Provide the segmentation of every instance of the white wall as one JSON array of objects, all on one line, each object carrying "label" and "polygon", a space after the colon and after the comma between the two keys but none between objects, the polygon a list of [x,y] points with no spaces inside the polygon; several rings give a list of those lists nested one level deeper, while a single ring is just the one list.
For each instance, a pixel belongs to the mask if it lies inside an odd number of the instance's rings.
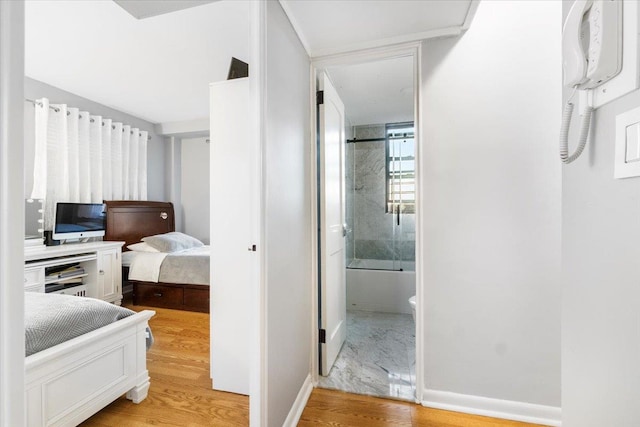
[{"label": "white wall", "polygon": [[206,142],[208,138],[181,139],[181,192],[182,228],[183,232],[195,237],[208,245],[210,232],[209,221],[209,151],[210,144]]},{"label": "white wall", "polygon": [[[147,173],[148,191],[148,200],[166,200],[164,175],[165,167],[165,154],[166,146],[162,137],[154,132],[154,124],[71,93],[39,81],[25,77],[25,97],[32,100],[44,97],[49,98],[52,103],[63,103],[88,111],[92,114],[110,118],[148,131],[151,139],[148,143],[147,153],[148,169]],[[25,197],[29,197],[33,184],[33,161],[35,142],[35,117],[33,104],[25,101],[24,105],[25,117],[25,141],[24,145],[25,159],[24,163],[25,169]]]},{"label": "white wall", "polygon": [[[424,272],[425,346],[424,366],[425,400],[444,397],[440,392],[560,407],[560,165],[557,159],[557,143],[560,118],[560,59],[561,7],[560,2],[481,1],[470,30],[457,39],[440,39],[423,43],[423,144],[420,148],[422,159],[422,248]],[[516,405],[511,412],[518,413],[522,408]],[[550,408],[558,417],[560,411]],[[497,401],[482,401],[491,405]]]},{"label": "white wall", "polygon": [[24,276],[23,228],[24,224],[23,167],[23,118],[20,112],[24,96],[22,83],[24,74],[24,2],[0,2],[0,184],[0,275],[0,425],[5,426],[23,425],[25,420],[25,383],[24,360],[25,337],[24,328],[24,289],[20,286],[16,286]]},{"label": "white wall", "polygon": [[182,200],[182,188],[181,157],[182,151],[181,147],[182,141],[179,137],[172,136],[164,138],[166,150],[164,183],[165,183],[165,200],[174,204],[174,210],[176,227],[176,231],[183,232],[182,209],[181,210]]},{"label": "white wall", "polygon": [[[562,379],[563,427],[597,427],[601,426],[632,427],[640,425],[640,407],[637,403],[640,389],[640,245],[640,178],[614,179],[615,116],[621,113],[640,106],[640,91],[635,91],[596,110],[591,129],[592,134],[585,150],[580,158],[562,169],[562,258],[563,262],[562,349]],[[570,135],[570,148],[576,147],[577,130]],[[563,13],[567,13],[571,4],[563,4]],[[564,101],[568,96],[571,90],[565,90]],[[574,122],[579,121],[574,113]]]},{"label": "white wall", "polygon": [[305,380],[310,373],[311,311],[311,230],[310,171],[309,108],[309,81],[310,61],[281,7],[278,2],[267,2],[266,112],[266,139],[264,147],[265,240],[266,262],[264,272],[266,276],[267,320],[267,402],[269,426],[282,426]]}]

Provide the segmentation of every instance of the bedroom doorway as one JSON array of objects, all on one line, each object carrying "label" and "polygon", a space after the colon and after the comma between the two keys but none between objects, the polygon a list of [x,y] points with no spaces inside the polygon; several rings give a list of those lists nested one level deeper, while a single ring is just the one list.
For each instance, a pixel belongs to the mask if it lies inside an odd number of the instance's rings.
[{"label": "bedroom doorway", "polygon": [[[181,170],[181,143],[191,138],[202,137],[198,142],[203,144],[209,133],[209,83],[213,80],[226,80],[231,55],[245,59],[252,54],[248,28],[255,24],[251,10],[255,6],[241,2],[184,2],[189,4],[200,3],[197,7],[145,18],[132,17],[115,2],[68,2],[54,5],[52,13],[37,11],[39,7],[49,8],[48,2],[26,2],[26,42],[27,70],[23,76],[27,92],[24,97],[34,100],[46,96],[54,103],[68,103],[96,114],[120,120],[120,116],[133,116],[140,119],[152,136],[148,146],[148,171],[149,199],[175,202],[177,221],[193,219],[192,225],[210,217],[196,212],[178,212],[181,208],[196,209],[203,202],[194,194],[185,194],[189,186],[180,186],[181,178],[187,181]],[[89,40],[93,46],[101,46],[100,52],[90,51],[74,58],[88,61],[79,65],[65,60],[61,56],[43,69],[51,71],[52,76],[36,72],[34,66],[47,58],[44,53],[56,56],[60,51],[79,50]],[[150,90],[139,92],[143,85],[133,81],[143,75],[142,84],[150,81],[177,65],[171,78],[164,78]],[[179,337],[202,350],[197,341],[203,339],[201,335]],[[211,52],[210,40],[217,40],[228,38],[221,49]],[[175,29],[171,42],[159,44],[168,27]],[[199,239],[207,244],[208,233],[201,228],[192,228]],[[156,346],[170,357],[172,344],[165,341]],[[176,316],[171,319],[189,322],[189,318],[201,314],[184,312],[184,316]],[[20,110],[33,110],[33,102],[21,100]],[[156,109],[169,97],[175,101],[161,112]],[[164,322],[161,327],[179,336],[178,329]],[[25,158],[34,157],[34,148],[24,147]],[[186,29],[176,31],[176,24],[183,25],[187,21],[191,22]],[[65,73],[56,73],[55,66],[64,63]],[[208,350],[206,360],[198,354],[197,358],[208,365],[211,358]],[[55,38],[57,45],[50,49],[45,41]],[[131,50],[137,51],[135,60],[126,60]],[[201,31],[218,31],[213,37]],[[96,38],[87,36],[96,29],[98,34]],[[148,33],[151,29],[160,30],[159,35]],[[189,99],[173,99],[189,93]],[[82,81],[85,89],[72,85]],[[162,44],[163,56],[156,53]],[[77,74],[71,75],[68,69],[77,70]],[[114,26],[112,19],[122,19]],[[115,36],[108,28],[117,29]],[[105,36],[107,40],[101,42],[99,36]],[[239,313],[246,318],[251,319],[246,313]],[[210,375],[206,367],[203,376]],[[182,224],[188,234],[189,226]],[[108,97],[117,94],[115,101]],[[108,59],[112,53],[118,58]],[[130,70],[122,73],[122,66]],[[211,392],[211,378],[207,384]],[[151,46],[141,47],[147,41]],[[125,99],[129,101],[126,105],[120,101]],[[202,51],[213,53],[203,56]],[[206,82],[198,81],[203,75]],[[99,62],[98,70],[92,67]],[[204,171],[205,180],[210,175]],[[74,8],[71,14],[66,8]],[[135,36],[127,32],[133,29]],[[180,206],[183,199],[188,203]],[[174,39],[177,33],[181,40]],[[96,72],[105,72],[107,77]],[[177,45],[177,52],[171,49]]]},{"label": "bedroom doorway", "polygon": [[[318,82],[326,74],[344,103],[345,118],[344,143],[338,166],[323,164],[331,157],[322,153],[323,145],[321,135],[317,144],[318,172],[317,204],[321,213],[326,205],[326,190],[323,184],[324,171],[331,168],[340,170],[341,196],[344,203],[341,231],[344,237],[343,268],[344,288],[328,293],[327,282],[339,276],[328,275],[323,247],[329,229],[333,228],[323,215],[319,215],[318,257],[318,342],[317,375],[319,387],[370,395],[414,401],[418,398],[420,359],[416,357],[421,341],[416,331],[421,329],[416,321],[416,295],[420,294],[416,279],[416,244],[417,224],[416,175],[418,171],[417,65],[419,46],[413,45],[400,52],[373,54],[367,58],[345,63],[344,59],[326,60],[315,65]],[[324,342],[340,337],[344,328],[344,344],[338,346],[334,363],[330,362]],[[318,136],[323,134],[320,126],[324,124],[324,114],[320,109],[317,115]],[[342,309],[344,305],[344,317],[337,316]],[[327,99],[325,91],[319,103]]]}]

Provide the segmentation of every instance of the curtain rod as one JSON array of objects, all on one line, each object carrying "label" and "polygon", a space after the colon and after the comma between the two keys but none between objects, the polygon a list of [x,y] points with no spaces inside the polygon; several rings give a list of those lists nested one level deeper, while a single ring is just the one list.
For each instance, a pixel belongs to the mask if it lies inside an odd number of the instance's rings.
[{"label": "curtain rod", "polygon": [[[36,101],[31,99],[25,98],[25,101],[30,102],[35,105],[43,106],[42,102]],[[49,105],[49,108],[55,110],[53,111],[58,112],[61,110],[57,107],[56,107]]]},{"label": "curtain rod", "polygon": [[[25,101],[30,102],[36,105],[43,106],[42,102],[36,101],[25,97]],[[49,108],[54,110],[56,112],[60,112],[60,108],[50,105],[49,104]],[[89,122],[94,123],[95,121],[92,117]],[[150,136],[148,136],[147,140],[151,140],[153,138]],[[70,112],[67,111],[67,115],[70,115]],[[115,126],[112,125],[112,129],[115,129]],[[79,115],[79,118],[82,118],[82,115]],[[101,125],[104,126],[104,120]],[[133,134],[133,131],[130,131],[130,134]],[[139,133],[139,136],[141,136],[141,133]],[[124,133],[124,128],[122,130]]]}]

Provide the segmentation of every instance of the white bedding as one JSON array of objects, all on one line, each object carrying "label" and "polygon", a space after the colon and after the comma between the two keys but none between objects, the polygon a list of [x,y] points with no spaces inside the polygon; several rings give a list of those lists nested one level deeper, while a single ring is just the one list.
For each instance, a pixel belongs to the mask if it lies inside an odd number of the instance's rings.
[{"label": "white bedding", "polygon": [[209,285],[209,264],[210,246],[204,246],[171,253],[157,252],[128,251],[122,254],[122,265],[129,267],[128,280],[158,283],[158,282]]},{"label": "white bedding", "polygon": [[122,266],[125,267],[130,267],[131,263],[137,252],[131,251],[127,251],[122,253]]},{"label": "white bedding", "polygon": [[25,292],[25,332],[26,356],[36,353],[124,318],[136,314],[132,310],[92,298],[84,298],[68,295],[49,294],[32,292]]},{"label": "white bedding", "polygon": [[129,272],[128,279],[133,280],[151,282],[158,282],[161,267],[162,263],[168,254],[160,252],[133,252],[135,256],[129,256]]}]

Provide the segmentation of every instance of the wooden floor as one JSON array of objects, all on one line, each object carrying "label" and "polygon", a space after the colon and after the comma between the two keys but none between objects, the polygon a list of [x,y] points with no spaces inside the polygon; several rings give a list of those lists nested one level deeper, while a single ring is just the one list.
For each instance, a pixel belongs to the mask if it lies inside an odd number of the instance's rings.
[{"label": "wooden floor", "polygon": [[427,408],[411,403],[358,395],[323,389],[314,389],[298,424],[305,427],[316,426],[355,426],[378,427],[388,426],[425,427],[496,427],[500,426],[511,427],[538,427],[537,425],[478,416]]},{"label": "wooden floor", "polygon": [[[149,374],[151,378],[151,387],[147,399],[137,405],[122,397],[83,423],[82,426],[108,426],[119,427],[156,426],[248,426],[248,397],[229,393],[212,391],[209,373],[209,314],[156,308],[147,308],[156,311],[156,315],[149,321],[155,341],[147,355]],[[146,307],[130,307],[138,312]]]},{"label": "wooden floor", "polygon": [[[209,314],[154,308],[157,313],[150,323],[156,341],[148,353],[148,368],[151,379],[151,387],[147,399],[137,405],[122,397],[83,423],[82,426],[120,427],[155,426],[248,426],[248,397],[211,390],[211,382],[209,376]],[[316,388],[312,394],[299,422],[298,426],[364,426],[368,427],[387,426],[454,427],[531,427],[535,425],[431,409],[405,402],[375,398]],[[130,307],[141,311],[145,307]]]}]

